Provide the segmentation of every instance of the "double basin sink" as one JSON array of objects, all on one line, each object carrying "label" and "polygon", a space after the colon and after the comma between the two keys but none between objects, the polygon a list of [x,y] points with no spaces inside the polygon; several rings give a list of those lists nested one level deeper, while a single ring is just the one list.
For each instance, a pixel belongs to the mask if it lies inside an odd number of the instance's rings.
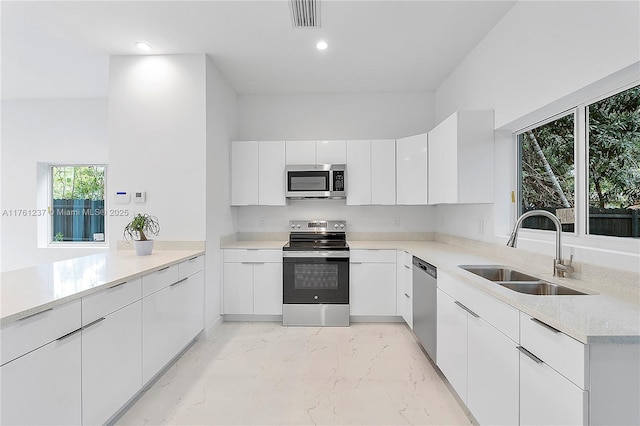
[{"label": "double basin sink", "polygon": [[550,283],[535,277],[504,266],[486,265],[459,265],[460,268],[514,291],[525,294],[534,295],[585,295],[587,294],[561,285]]}]

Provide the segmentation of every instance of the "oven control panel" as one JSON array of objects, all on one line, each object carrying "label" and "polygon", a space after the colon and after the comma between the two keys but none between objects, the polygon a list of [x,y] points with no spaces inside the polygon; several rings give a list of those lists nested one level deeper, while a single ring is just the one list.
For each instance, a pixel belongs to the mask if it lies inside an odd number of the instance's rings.
[{"label": "oven control panel", "polygon": [[333,232],[346,232],[346,221],[342,220],[336,220],[332,221],[324,220],[310,220],[312,221],[291,220],[289,224],[291,232],[305,232],[310,233]]}]

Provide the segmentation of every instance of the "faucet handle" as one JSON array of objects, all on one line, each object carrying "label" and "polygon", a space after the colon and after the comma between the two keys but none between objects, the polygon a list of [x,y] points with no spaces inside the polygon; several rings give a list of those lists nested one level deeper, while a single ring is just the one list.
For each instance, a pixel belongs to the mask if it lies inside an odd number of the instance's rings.
[{"label": "faucet handle", "polygon": [[574,268],[572,266],[573,254],[572,254],[567,264],[566,262],[566,265],[562,259],[558,259],[556,263],[555,267],[558,272],[559,277],[564,277],[568,275],[570,275],[574,272]]}]

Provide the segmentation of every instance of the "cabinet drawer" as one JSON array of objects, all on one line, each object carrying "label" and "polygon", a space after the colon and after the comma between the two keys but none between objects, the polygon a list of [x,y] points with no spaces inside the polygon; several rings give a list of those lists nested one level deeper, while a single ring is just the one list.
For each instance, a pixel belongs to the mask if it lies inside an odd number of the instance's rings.
[{"label": "cabinet drawer", "polygon": [[179,274],[179,280],[190,276],[200,271],[204,270],[205,259],[204,255],[200,255],[189,259],[178,264]]},{"label": "cabinet drawer", "polygon": [[142,297],[145,297],[170,285],[179,280],[179,269],[177,264],[172,266],[163,268],[157,271],[142,277]]},{"label": "cabinet drawer", "polygon": [[81,327],[81,300],[79,299],[45,311],[13,322],[0,329],[1,353],[0,365],[10,361],[69,333]]},{"label": "cabinet drawer", "polygon": [[224,251],[224,262],[233,262],[237,263],[248,262],[282,262],[282,250],[259,250],[237,249],[228,249]]},{"label": "cabinet drawer", "polygon": [[553,329],[523,313],[520,313],[520,345],[584,390],[587,389],[588,377],[587,379],[586,361],[587,353],[585,345],[561,332]]},{"label": "cabinet drawer", "polygon": [[377,262],[384,263],[396,263],[396,250],[367,250],[357,249],[350,251],[350,262],[353,263]]},{"label": "cabinet drawer", "polygon": [[491,296],[462,283],[465,288],[463,293],[461,302],[466,306],[477,314],[483,319],[515,342],[519,342],[519,316],[520,312],[516,309],[496,299]]},{"label": "cabinet drawer", "polygon": [[141,277],[130,281],[114,285],[98,293],[82,298],[82,326],[118,310],[136,301],[141,299]]},{"label": "cabinet drawer", "polygon": [[397,253],[397,261],[399,265],[402,265],[407,267],[412,268],[412,264],[413,256],[412,254],[406,251],[402,250],[398,250]]}]

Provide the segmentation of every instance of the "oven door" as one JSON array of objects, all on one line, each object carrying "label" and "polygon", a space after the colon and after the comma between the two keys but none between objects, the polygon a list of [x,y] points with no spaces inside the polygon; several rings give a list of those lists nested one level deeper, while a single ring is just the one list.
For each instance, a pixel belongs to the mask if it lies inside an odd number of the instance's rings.
[{"label": "oven door", "polygon": [[283,256],[283,304],[349,304],[349,251],[308,252],[292,251],[284,251]]}]

